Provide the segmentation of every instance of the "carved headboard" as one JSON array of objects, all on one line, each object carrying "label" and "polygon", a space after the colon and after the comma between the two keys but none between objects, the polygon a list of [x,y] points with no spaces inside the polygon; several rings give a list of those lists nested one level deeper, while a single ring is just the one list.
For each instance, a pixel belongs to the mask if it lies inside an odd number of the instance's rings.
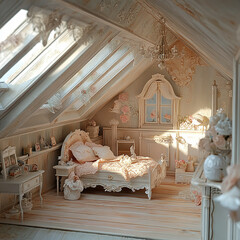
[{"label": "carved headboard", "polygon": [[72,157],[73,161],[75,158],[72,153],[70,149],[69,150],[70,146],[79,141],[84,143],[85,145],[85,142],[92,142],[90,138],[88,133],[82,130],[78,129],[73,132],[69,133],[65,139],[62,145],[61,152],[61,160],[65,162],[67,162],[71,160]]}]

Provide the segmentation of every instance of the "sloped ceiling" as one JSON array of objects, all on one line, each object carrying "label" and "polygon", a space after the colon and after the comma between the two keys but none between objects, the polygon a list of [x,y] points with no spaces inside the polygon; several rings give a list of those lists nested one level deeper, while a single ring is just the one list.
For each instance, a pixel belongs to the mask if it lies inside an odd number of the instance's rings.
[{"label": "sloped ceiling", "polygon": [[[40,1],[20,0],[22,1],[12,0],[18,5],[9,4],[8,0],[2,0],[0,3],[0,19],[2,24],[16,13],[17,9],[24,7],[27,9],[32,5],[53,10],[56,10],[77,20],[83,21],[89,24],[96,23],[113,32],[112,36],[105,40],[107,45],[116,35],[125,43],[132,47],[133,51],[142,44],[150,46],[159,41],[161,25],[158,21],[162,16],[166,18],[167,26],[167,40],[170,45],[175,43],[179,39],[183,39],[187,46],[191,48],[195,51],[206,61],[227,78],[232,78],[232,60],[239,50],[240,42],[237,38],[237,32],[240,22],[240,1],[236,0],[224,1],[226,0],[200,0],[125,0],[44,0]],[[35,84],[28,94],[22,98],[22,103],[17,102],[7,111],[1,116],[0,131],[0,138],[32,129],[37,129],[41,125],[42,127],[74,121],[81,121],[86,119],[91,116],[108,101],[129,85],[147,68],[152,64],[150,60],[138,56],[138,60],[134,65],[131,60],[123,69],[119,69],[118,76],[112,75],[111,81],[106,83],[98,93],[93,96],[90,103],[81,105],[77,109],[72,106],[79,101],[76,97],[73,99],[72,95],[68,94],[64,101],[64,108],[53,114],[39,108],[47,99],[55,94],[69,79],[64,79],[64,74],[59,77],[59,83],[53,82],[52,88],[46,88],[41,99],[36,97],[35,90],[39,87]],[[92,59],[89,57],[85,57],[79,60],[80,65],[75,65],[83,68]],[[105,45],[102,41],[102,47],[94,46],[90,50],[92,57]],[[78,71],[75,66],[69,68],[66,72],[69,76]],[[30,105],[28,98],[32,94],[36,98]],[[95,74],[96,69],[89,72],[89,77]],[[78,82],[71,92],[80,86]],[[50,82],[47,74],[44,81]],[[114,67],[107,71],[112,71]]]},{"label": "sloped ceiling", "polygon": [[216,67],[219,72],[232,79],[232,65],[233,59],[237,52],[240,46],[240,39],[237,39],[237,30],[240,25],[240,16],[239,12],[240,8],[240,0],[231,0],[227,1],[221,0],[210,0],[212,1],[204,0],[199,1],[197,0],[170,0],[166,1],[162,0],[149,0],[145,2],[148,7],[154,11],[158,12],[167,18],[168,27],[179,36],[188,42],[197,51],[211,64]]}]

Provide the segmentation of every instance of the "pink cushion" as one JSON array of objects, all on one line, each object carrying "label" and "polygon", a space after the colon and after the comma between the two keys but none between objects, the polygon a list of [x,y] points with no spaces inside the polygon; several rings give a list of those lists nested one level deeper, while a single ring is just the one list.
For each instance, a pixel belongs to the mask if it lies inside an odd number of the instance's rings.
[{"label": "pink cushion", "polygon": [[93,142],[86,142],[85,145],[91,148],[94,147],[101,147],[102,145],[101,144],[97,144]]},{"label": "pink cushion", "polygon": [[107,159],[114,159],[115,157],[113,153],[110,148],[111,147],[105,146],[98,146],[96,147],[92,147],[93,150],[95,154],[96,155],[100,158]]},{"label": "pink cushion", "polygon": [[81,142],[75,142],[70,148],[75,158],[80,162],[92,161],[97,160],[97,158],[94,153],[92,149],[89,147],[85,145]]}]

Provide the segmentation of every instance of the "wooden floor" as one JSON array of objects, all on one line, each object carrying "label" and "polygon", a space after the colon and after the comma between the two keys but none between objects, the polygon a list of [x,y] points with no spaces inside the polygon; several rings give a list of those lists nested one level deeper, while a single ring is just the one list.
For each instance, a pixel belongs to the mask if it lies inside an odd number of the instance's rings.
[{"label": "wooden floor", "polygon": [[[119,193],[110,193],[106,192],[101,188],[85,190],[82,194],[80,200],[74,201],[64,200],[63,195],[56,196],[56,191],[53,190],[43,195],[44,199],[44,204],[42,208],[38,199],[34,199],[34,209],[28,213],[25,213],[23,223],[19,220],[12,220],[1,218],[0,222],[25,226],[67,230],[85,233],[100,234],[107,236],[111,235],[113,237],[107,239],[120,239],[116,236],[125,237],[131,237],[139,239],[183,240],[200,240],[201,222],[200,224],[201,212],[201,207],[196,205],[190,200],[186,200],[179,197],[179,193],[188,189],[189,185],[174,184],[172,178],[168,178],[159,188],[154,189],[152,200],[148,200],[147,196],[142,189],[133,193],[131,190],[125,190]],[[101,239],[99,237],[90,239]],[[54,238],[58,240],[64,238]],[[84,240],[89,238],[80,238]]]}]

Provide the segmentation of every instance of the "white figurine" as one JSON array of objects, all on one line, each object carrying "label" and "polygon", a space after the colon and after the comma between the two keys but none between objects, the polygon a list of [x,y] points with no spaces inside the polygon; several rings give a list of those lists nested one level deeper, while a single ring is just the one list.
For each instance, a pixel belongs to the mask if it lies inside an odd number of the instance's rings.
[{"label": "white figurine", "polygon": [[133,144],[130,148],[131,158],[135,159],[136,157],[134,146]]}]

